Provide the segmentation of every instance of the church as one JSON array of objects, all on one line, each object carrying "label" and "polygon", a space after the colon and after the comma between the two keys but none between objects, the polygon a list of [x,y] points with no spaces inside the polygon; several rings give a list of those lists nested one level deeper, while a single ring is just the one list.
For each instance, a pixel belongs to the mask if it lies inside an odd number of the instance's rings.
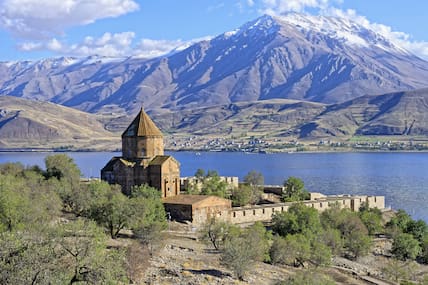
[{"label": "church", "polygon": [[117,184],[121,185],[123,194],[129,195],[133,186],[146,184],[160,190],[162,198],[172,197],[180,194],[180,166],[178,161],[171,156],[164,154],[164,146],[162,133],[142,108],[136,117],[122,135],[122,157],[114,157],[101,169],[101,179],[106,181],[111,184]]}]

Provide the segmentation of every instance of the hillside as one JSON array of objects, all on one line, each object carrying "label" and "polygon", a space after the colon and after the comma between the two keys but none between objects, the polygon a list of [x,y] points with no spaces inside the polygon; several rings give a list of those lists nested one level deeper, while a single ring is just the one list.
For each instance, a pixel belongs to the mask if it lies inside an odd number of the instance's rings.
[{"label": "hillside", "polygon": [[146,110],[164,109],[168,111],[199,108],[276,99],[292,99],[332,104],[344,102],[367,94],[381,94],[427,87],[428,63],[389,41],[381,35],[347,19],[322,16],[314,16],[292,13],[281,17],[263,16],[245,24],[235,30],[217,36],[210,40],[199,42],[181,51],[161,57],[150,59],[128,58],[105,58],[101,57],[44,59],[38,61],[0,62],[0,94],[52,102],[92,113],[124,113],[133,116],[143,104]]},{"label": "hillside", "polygon": [[347,137],[356,135],[375,136],[383,135],[384,136],[428,136],[428,89],[422,89],[413,91],[392,93],[375,96],[365,96],[339,104],[329,106],[326,110],[321,113],[313,120],[300,127],[299,134],[301,138],[335,137]]},{"label": "hillside", "polygon": [[111,148],[113,142],[119,143],[119,137],[104,129],[103,124],[98,121],[96,116],[73,109],[50,103],[5,96],[0,96],[0,148],[40,148],[93,149]]},{"label": "hillside", "polygon": [[[363,96],[343,103],[329,105],[311,102],[285,99],[274,99],[250,102],[243,102],[207,107],[189,109],[184,107],[178,110],[155,109],[148,112],[149,114],[165,135],[167,148],[179,149],[190,137],[194,137],[192,144],[194,148],[202,148],[212,140],[218,138],[228,139],[237,143],[247,142],[252,137],[278,143],[296,140],[309,142],[323,140],[346,141],[356,136],[368,137],[379,136],[388,137],[392,140],[409,140],[413,138],[428,138],[428,88],[412,91],[391,93],[373,96]],[[4,96],[0,96],[0,148],[59,148],[86,149],[106,149],[111,150],[120,148],[120,135],[135,116],[112,113],[103,116],[86,113],[51,103]]]}]

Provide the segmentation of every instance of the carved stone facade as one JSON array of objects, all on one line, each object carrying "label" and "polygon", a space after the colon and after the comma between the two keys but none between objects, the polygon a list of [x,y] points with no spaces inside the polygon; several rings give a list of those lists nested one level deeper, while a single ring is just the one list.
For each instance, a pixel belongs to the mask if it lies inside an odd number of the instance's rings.
[{"label": "carved stone facade", "polygon": [[117,184],[121,185],[123,193],[129,195],[133,186],[147,184],[160,190],[162,194],[162,198],[180,195],[180,163],[171,156],[164,155],[164,149],[163,136],[161,132],[142,108],[139,113],[122,135],[122,156],[112,158],[101,171],[101,179],[106,181],[111,184]]}]

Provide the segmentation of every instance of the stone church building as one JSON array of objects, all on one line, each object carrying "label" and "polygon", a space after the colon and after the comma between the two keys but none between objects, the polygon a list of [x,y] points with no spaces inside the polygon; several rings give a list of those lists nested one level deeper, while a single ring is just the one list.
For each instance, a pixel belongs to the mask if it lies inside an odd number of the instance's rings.
[{"label": "stone church building", "polygon": [[178,161],[171,156],[164,154],[164,150],[163,135],[148,115],[142,109],[122,135],[122,157],[113,157],[104,167],[101,171],[101,179],[106,181],[111,184],[117,184],[121,185],[123,193],[129,195],[133,186],[146,184],[160,190],[162,198],[176,196],[180,194],[180,166]]}]

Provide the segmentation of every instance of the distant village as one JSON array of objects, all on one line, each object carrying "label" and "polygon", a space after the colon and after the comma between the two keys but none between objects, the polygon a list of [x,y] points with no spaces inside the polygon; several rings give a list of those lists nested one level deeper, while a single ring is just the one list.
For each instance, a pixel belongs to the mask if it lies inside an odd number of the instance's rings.
[{"label": "distant village", "polygon": [[250,136],[251,137],[234,138],[198,136],[190,136],[182,137],[174,135],[166,138],[165,143],[165,147],[170,150],[209,151],[222,151],[239,152],[258,153],[281,152],[323,151],[428,151],[428,141],[425,139],[417,140],[412,138],[404,142],[402,137],[400,142],[389,139],[384,140],[374,139],[367,141],[367,138],[361,140],[337,141],[329,139],[327,140],[321,139],[318,141],[313,142],[294,140],[290,140],[287,138],[270,138]]}]

